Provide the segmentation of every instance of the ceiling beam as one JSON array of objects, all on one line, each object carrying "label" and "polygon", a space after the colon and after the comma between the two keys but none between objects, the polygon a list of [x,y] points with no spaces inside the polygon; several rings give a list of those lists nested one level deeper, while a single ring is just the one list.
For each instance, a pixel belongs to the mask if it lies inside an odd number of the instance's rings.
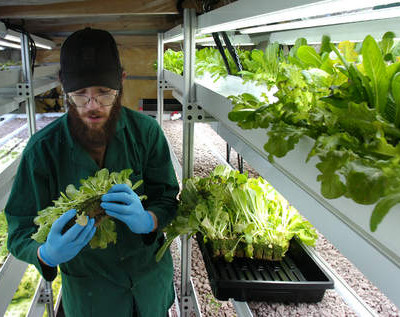
[{"label": "ceiling beam", "polygon": [[[178,14],[176,6],[176,0],[88,0],[69,3],[59,3],[47,5],[15,6],[6,6],[1,8],[0,13],[0,18],[17,18],[22,19],[35,18],[60,18],[83,17],[87,17],[99,15],[142,15],[165,14]],[[18,0],[12,2],[18,4]]]},{"label": "ceiling beam", "polygon": [[[156,34],[150,35],[113,35],[119,49],[138,47],[152,47],[156,48],[158,43]],[[52,51],[58,51],[65,39],[65,37],[55,37],[51,39],[56,43],[56,48]]]},{"label": "ceiling beam", "polygon": [[[180,17],[175,15],[136,15],[134,16],[100,16],[83,18],[79,17],[64,19],[56,19],[52,18],[40,19],[25,19],[23,24],[25,29],[32,33],[37,33],[46,34],[49,36],[71,32],[87,27],[119,32],[127,32],[132,31],[139,32],[143,31],[148,32],[164,32],[172,28],[176,25],[182,22]],[[19,25],[21,21],[17,19],[10,19],[9,23]]]},{"label": "ceiling beam", "polygon": [[50,4],[64,2],[69,2],[82,1],[86,1],[84,0],[17,0],[13,1],[7,0],[0,0],[0,6],[15,6],[16,2],[19,5],[37,5]]}]

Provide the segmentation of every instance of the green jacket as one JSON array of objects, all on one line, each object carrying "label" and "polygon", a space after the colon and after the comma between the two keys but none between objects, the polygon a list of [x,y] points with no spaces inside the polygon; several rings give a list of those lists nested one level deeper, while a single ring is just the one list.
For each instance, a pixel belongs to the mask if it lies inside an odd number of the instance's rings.
[{"label": "green jacket", "polygon": [[[116,221],[117,233],[117,244],[111,244],[105,249],[92,249],[88,245],[71,261],[61,264],[63,306],[67,316],[79,317],[84,316],[108,316],[131,317],[134,301],[140,316],[164,316],[174,299],[173,280],[173,269],[171,256],[168,252],[159,263],[155,263],[155,254],[163,242],[164,237],[161,231],[175,216],[177,203],[176,199],[179,189],[174,170],[172,166],[167,143],[160,127],[154,119],[123,107],[117,126],[115,135],[108,145],[104,165],[110,172],[130,168],[134,171],[131,177],[133,183],[140,179],[145,181],[136,191],[140,195],[145,194],[149,198],[143,202],[145,209],[153,211],[158,219],[158,232],[145,235],[133,234],[123,222]],[[32,136],[23,154],[8,202],[5,209],[9,227],[8,248],[14,256],[35,266],[47,280],[55,279],[56,271],[50,273],[42,268],[36,253],[40,244],[30,238],[37,228],[32,222],[38,211],[51,204],[70,183],[80,187],[80,179],[93,175],[100,168],[84,149],[71,138],[66,114]]]}]

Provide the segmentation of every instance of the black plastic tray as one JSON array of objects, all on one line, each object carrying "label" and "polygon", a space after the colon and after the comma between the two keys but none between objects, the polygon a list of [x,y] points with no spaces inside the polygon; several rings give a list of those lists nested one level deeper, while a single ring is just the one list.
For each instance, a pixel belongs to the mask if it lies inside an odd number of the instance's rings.
[{"label": "black plastic tray", "polygon": [[317,302],[322,300],[326,289],[332,289],[334,285],[333,281],[322,268],[313,260],[311,256],[298,240],[292,239],[289,250],[282,261],[270,261],[245,258],[236,258],[230,263],[225,261],[223,257],[212,257],[212,253],[208,246],[204,244],[202,235],[197,234],[197,240],[201,250],[207,271],[211,287],[214,297],[220,300],[227,300],[231,298],[238,301],[294,302]]}]

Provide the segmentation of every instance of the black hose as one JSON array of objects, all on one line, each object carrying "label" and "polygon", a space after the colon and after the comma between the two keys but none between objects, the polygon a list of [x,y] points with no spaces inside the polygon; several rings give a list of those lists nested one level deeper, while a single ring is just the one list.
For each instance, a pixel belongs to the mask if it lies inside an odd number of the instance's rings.
[{"label": "black hose", "polygon": [[231,72],[228,60],[223,47],[220,39],[218,33],[212,33],[213,38],[216,45],[223,59],[225,66],[227,70],[228,74],[231,74]]},{"label": "black hose", "polygon": [[236,49],[231,43],[229,38],[226,32],[219,32],[221,33],[226,46],[228,50],[228,51],[232,57],[234,62],[236,66],[238,71],[242,71],[243,69],[238,55]]}]

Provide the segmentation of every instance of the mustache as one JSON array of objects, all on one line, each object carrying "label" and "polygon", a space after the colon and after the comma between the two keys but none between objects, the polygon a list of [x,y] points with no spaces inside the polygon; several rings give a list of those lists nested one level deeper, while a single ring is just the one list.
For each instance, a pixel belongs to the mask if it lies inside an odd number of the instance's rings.
[{"label": "mustache", "polygon": [[96,110],[91,110],[85,115],[90,116],[97,116],[101,117],[102,115],[102,113]]}]

